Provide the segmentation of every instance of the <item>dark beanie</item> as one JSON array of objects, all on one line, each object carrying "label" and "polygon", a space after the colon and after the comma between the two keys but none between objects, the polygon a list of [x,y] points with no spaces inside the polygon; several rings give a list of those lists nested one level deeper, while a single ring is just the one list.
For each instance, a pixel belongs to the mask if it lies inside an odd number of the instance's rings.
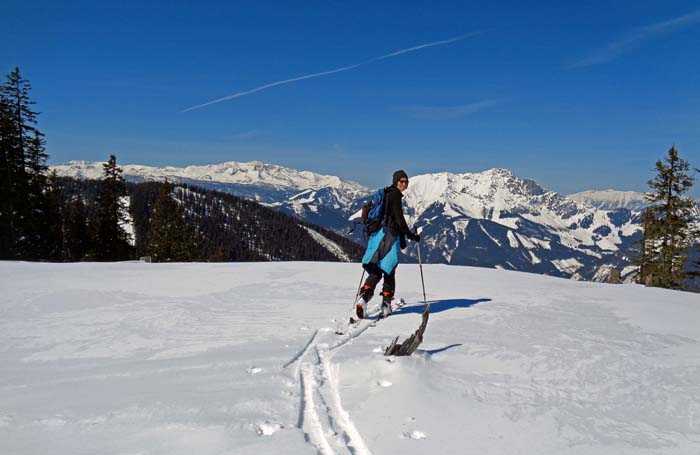
[{"label": "dark beanie", "polygon": [[393,186],[396,186],[399,180],[403,178],[404,178],[408,179],[408,175],[402,170],[398,170],[393,173]]}]

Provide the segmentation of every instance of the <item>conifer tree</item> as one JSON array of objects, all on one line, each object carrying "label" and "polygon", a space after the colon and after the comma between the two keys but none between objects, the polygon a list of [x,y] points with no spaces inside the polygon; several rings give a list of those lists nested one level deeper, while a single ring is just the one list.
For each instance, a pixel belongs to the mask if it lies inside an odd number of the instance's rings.
[{"label": "conifer tree", "polygon": [[45,143],[42,133],[35,129],[31,133],[31,137],[27,141],[27,149],[25,159],[25,166],[28,190],[26,200],[27,205],[30,212],[25,225],[25,235],[28,248],[25,252],[24,256],[29,259],[56,259],[56,255],[60,250],[60,215],[59,211],[60,199],[60,191],[56,185],[56,177],[49,184],[47,160],[48,155],[45,151]]},{"label": "conifer tree", "polygon": [[645,260],[642,279],[646,285],[668,288],[681,288],[687,276],[686,269],[687,252],[696,234],[692,226],[693,217],[692,210],[694,201],[683,195],[693,186],[693,178],[689,173],[689,163],[680,158],[675,147],[671,147],[664,161],[660,160],[656,162],[657,175],[648,182],[651,191],[645,194],[646,201],[652,204],[648,210],[644,234],[644,250]]},{"label": "conifer tree", "polygon": [[114,261],[127,259],[130,255],[129,234],[125,231],[124,226],[127,222],[127,208],[123,199],[126,195],[126,188],[122,174],[122,170],[117,166],[116,157],[112,153],[108,162],[103,165],[103,178],[101,184],[101,189],[97,198],[97,207],[95,241],[96,259],[104,261]]},{"label": "conifer tree", "polygon": [[35,104],[29,97],[29,92],[31,88],[30,82],[21,76],[19,68],[16,67],[12,72],[7,75],[7,79],[4,84],[0,85],[0,91],[7,102],[14,128],[14,133],[18,141],[18,145],[24,152],[32,136],[33,132],[36,131],[36,118],[39,113],[32,110],[31,106]]},{"label": "conifer tree", "polygon": [[43,203],[44,179],[46,155],[41,134],[36,127],[37,112],[33,111],[31,107],[34,103],[29,96],[31,85],[20,73],[19,68],[15,68],[0,86],[0,171],[0,192],[3,196],[0,203],[0,258],[37,258],[40,254],[39,238],[40,232],[38,225]]},{"label": "conifer tree", "polygon": [[19,190],[17,186],[19,182],[18,174],[20,161],[15,158],[16,148],[11,119],[11,113],[7,97],[0,90],[0,193],[3,197],[0,197],[0,259],[13,259],[16,254],[16,240],[18,236],[17,215],[19,196]]},{"label": "conifer tree", "polygon": [[55,170],[47,176],[42,175],[42,181],[43,193],[38,218],[37,228],[39,234],[37,238],[38,254],[40,258],[52,261],[61,261],[65,260],[63,255],[64,213],[63,191],[58,181],[58,177]]},{"label": "conifer tree", "polygon": [[185,262],[194,260],[196,248],[195,232],[193,228],[185,222],[183,207],[172,198],[173,185],[166,180],[160,187],[158,199],[155,204],[149,234],[149,254],[154,262]]},{"label": "conifer tree", "polygon": [[67,202],[64,212],[63,223],[63,250],[62,255],[65,261],[79,261],[85,258],[89,251],[91,245],[89,229],[87,223],[87,211],[81,195],[77,194],[72,201]]}]

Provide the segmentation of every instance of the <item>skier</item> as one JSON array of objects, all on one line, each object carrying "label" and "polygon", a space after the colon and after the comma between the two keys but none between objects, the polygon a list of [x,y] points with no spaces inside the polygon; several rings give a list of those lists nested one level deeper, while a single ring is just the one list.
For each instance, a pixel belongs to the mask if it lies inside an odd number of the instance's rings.
[{"label": "skier", "polygon": [[407,174],[401,169],[393,173],[393,184],[385,189],[383,205],[383,220],[382,227],[370,236],[367,248],[362,260],[363,268],[368,272],[368,277],[359,292],[355,307],[355,318],[363,319],[367,305],[373,296],[375,288],[383,276],[381,319],[387,316],[391,313],[391,303],[395,290],[395,270],[399,260],[399,248],[405,249],[407,238],[419,243],[420,235],[411,231],[404,218],[402,204],[403,193],[407,188],[409,183]]}]

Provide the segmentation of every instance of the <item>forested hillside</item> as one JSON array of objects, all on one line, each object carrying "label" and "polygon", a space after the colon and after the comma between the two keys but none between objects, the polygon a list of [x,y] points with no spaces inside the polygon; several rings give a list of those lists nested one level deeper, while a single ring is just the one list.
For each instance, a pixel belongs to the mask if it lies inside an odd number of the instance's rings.
[{"label": "forested hillside", "polygon": [[[285,261],[294,260],[327,261],[358,260],[363,252],[361,246],[333,232],[263,206],[253,201],[224,193],[185,185],[171,187],[170,195],[182,210],[184,224],[193,228],[195,245],[190,260],[197,261]],[[83,233],[83,240],[64,238],[64,243],[81,243],[80,249],[67,257],[56,257],[55,260],[90,260],[96,245],[92,235],[97,208],[97,200],[102,182],[98,180],[81,180],[70,178],[58,178],[62,201],[61,206],[68,208],[76,206],[76,201],[80,200],[81,212],[85,225],[74,231]],[[151,255],[150,242],[153,230],[154,210],[163,183],[155,182],[138,183],[126,183],[126,196],[128,200],[128,219],[130,225],[124,226],[126,231],[133,232],[131,258]],[[76,222],[73,211],[65,210],[64,232],[69,233],[68,225]],[[308,229],[315,231],[327,240],[321,243],[309,233]],[[338,247],[333,251],[325,245],[334,244]],[[340,258],[337,251],[343,251]]]}]

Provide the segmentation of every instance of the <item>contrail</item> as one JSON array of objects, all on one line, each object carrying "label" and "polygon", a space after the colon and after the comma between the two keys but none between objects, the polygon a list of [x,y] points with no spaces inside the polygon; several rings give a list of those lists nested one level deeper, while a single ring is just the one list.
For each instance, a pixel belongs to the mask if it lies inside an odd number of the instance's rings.
[{"label": "contrail", "polygon": [[183,113],[202,108],[225,101],[238,98],[274,87],[302,80],[314,78],[332,74],[351,70],[378,61],[427,48],[453,43],[471,37],[484,33],[483,30],[443,40],[422,44],[393,52],[367,60],[363,62],[330,70],[305,75],[270,83],[245,91],[239,92],[201,104],[190,107],[181,111]]}]

